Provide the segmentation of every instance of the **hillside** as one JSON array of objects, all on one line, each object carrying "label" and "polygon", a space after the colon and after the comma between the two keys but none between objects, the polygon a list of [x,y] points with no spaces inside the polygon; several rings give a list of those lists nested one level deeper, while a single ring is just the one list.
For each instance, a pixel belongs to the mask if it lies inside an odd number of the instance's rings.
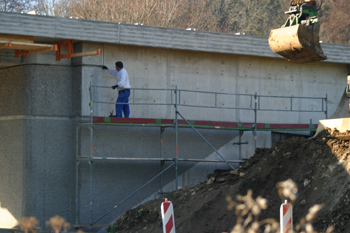
[{"label": "hillside", "polygon": [[[79,0],[73,1],[65,0],[55,1],[43,0],[36,3],[34,8],[29,10],[36,10],[36,14],[47,15],[51,15],[63,17],[72,17],[81,19],[96,20],[125,23],[130,24],[137,24],[180,29],[192,28],[201,31],[206,31],[228,33],[243,33],[248,35],[268,37],[272,29],[280,28],[286,21],[288,17],[285,13],[289,8],[291,0],[227,0],[223,1],[211,0],[170,0],[166,1],[160,0],[151,0],[147,1],[133,0],[120,0],[117,5],[112,1],[91,1]],[[350,1],[336,1],[316,0],[317,4],[322,6],[318,15],[321,26],[320,35],[320,40],[326,43],[350,44]],[[19,7],[22,1],[15,1]],[[17,9],[12,9],[22,11],[22,6]]]},{"label": "hillside", "polygon": [[218,171],[214,174],[208,176],[208,180],[215,181],[201,184],[196,186],[183,188],[148,202],[129,211],[117,219],[113,226],[109,228],[110,232],[115,231],[122,233],[130,232],[139,233],[162,233],[160,210],[161,203],[167,197],[174,205],[176,232],[181,233],[199,232],[218,233],[231,231],[237,220],[234,210],[228,210],[228,203],[226,199],[229,195],[234,201],[237,195],[246,195],[249,189],[253,191],[253,197],[261,196],[268,200],[268,207],[260,215],[259,220],[270,218],[279,219],[279,209],[282,201],[277,192],[276,183],[291,179],[298,185],[298,192],[293,211],[294,226],[308,213],[309,208],[316,204],[324,205],[313,225],[318,232],[325,232],[328,226],[332,225],[336,228],[333,232],[346,232],[350,227],[350,211],[348,207],[350,200],[350,170],[349,141],[345,141],[334,138],[337,133],[328,129],[312,139],[301,137],[294,137],[283,142],[278,143],[270,149],[263,148],[257,149],[255,155],[234,171]]}]

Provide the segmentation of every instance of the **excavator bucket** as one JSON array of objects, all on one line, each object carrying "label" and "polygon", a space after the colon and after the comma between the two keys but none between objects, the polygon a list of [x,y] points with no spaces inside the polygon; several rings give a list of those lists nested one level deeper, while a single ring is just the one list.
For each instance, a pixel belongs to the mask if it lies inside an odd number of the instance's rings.
[{"label": "excavator bucket", "polygon": [[[319,122],[316,133],[314,137],[316,136],[326,128],[334,129],[335,127],[341,134],[350,130],[350,111],[349,96],[346,90],[344,93],[334,114],[328,119],[323,120],[319,120]],[[346,138],[343,139],[349,140],[350,138],[348,135]]]},{"label": "excavator bucket", "polygon": [[291,62],[300,64],[301,63],[315,62],[327,59],[323,52],[319,42],[319,35],[320,27],[319,23],[315,23],[307,26],[300,24],[295,25],[272,30],[269,37],[269,45],[272,51],[286,58]]}]

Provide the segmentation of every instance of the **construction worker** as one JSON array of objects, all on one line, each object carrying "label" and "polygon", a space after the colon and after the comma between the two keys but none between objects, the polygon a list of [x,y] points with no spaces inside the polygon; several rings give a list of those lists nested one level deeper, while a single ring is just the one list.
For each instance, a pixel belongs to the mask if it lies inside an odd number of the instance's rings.
[{"label": "construction worker", "polygon": [[[129,79],[127,71],[123,68],[123,62],[119,61],[115,63],[115,69],[111,68],[109,68],[106,66],[102,66],[102,69],[108,70],[108,72],[116,78],[116,85],[112,86],[112,89],[117,89],[118,91],[118,97],[116,103],[116,117],[122,118],[123,116],[123,112],[125,118],[129,118],[130,112],[128,101],[129,101],[130,91],[131,85],[130,87]],[[113,116],[112,113],[111,116]]]}]

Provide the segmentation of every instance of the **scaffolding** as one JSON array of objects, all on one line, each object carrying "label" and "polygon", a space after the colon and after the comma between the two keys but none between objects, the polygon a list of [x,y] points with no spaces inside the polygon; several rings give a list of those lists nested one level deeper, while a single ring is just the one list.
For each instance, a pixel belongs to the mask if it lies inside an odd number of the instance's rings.
[{"label": "scaffolding", "polygon": [[[241,145],[248,143],[242,141],[242,134],[246,131],[251,131],[254,137],[255,149],[257,141],[257,131],[307,131],[312,132],[316,131],[317,124],[312,124],[311,119],[309,124],[282,124],[258,123],[258,113],[271,111],[276,112],[282,111],[286,112],[317,113],[325,114],[327,119],[327,96],[321,97],[272,96],[253,94],[238,94],[214,92],[183,90],[177,88],[169,89],[131,88],[132,96],[128,105],[143,105],[148,106],[153,105],[173,107],[173,111],[174,115],[173,119],[124,118],[94,116],[94,108],[95,104],[100,104],[115,105],[115,102],[102,101],[94,98],[94,89],[110,89],[110,86],[95,86],[90,82],[89,92],[90,96],[90,115],[89,119],[77,119],[76,130],[76,225],[79,226],[79,165],[81,161],[88,161],[90,169],[90,200],[89,204],[90,222],[90,228],[94,226],[98,222],[157,178],[174,166],[175,166],[175,189],[178,190],[178,170],[179,162],[191,162],[226,163],[230,169],[235,169],[232,164],[239,164],[245,161],[241,156]],[[105,213],[104,215],[93,221],[93,201],[92,197],[93,191],[93,162],[100,160],[129,161],[148,161],[161,162],[161,166],[166,162],[172,163],[143,185]],[[175,154],[174,158],[141,158],[119,157],[108,157],[94,156],[94,125],[117,126],[137,126],[160,127],[160,138],[162,142],[162,134],[167,126],[175,129]],[[187,120],[179,111],[179,107],[192,108],[207,108],[252,111],[254,122],[245,123],[239,122],[230,122],[196,121]],[[222,160],[185,158],[180,158],[178,153],[179,135],[179,128],[191,128]],[[234,130],[239,131],[239,141],[233,144],[239,146],[239,160],[227,160],[196,128],[213,129]],[[82,125],[88,125],[90,132],[90,156],[81,156],[79,150],[79,130]],[[137,92],[143,91],[156,91],[168,93],[167,100],[142,101],[142,100],[135,98]],[[207,103],[199,105],[188,103],[189,101],[183,99],[187,92],[197,95],[203,94],[209,96],[214,99],[210,104]],[[247,100],[244,106],[236,106],[235,104],[228,106],[218,102],[222,96],[236,99],[243,98]],[[288,102],[290,106],[284,106],[282,109],[265,107],[264,99],[268,101],[272,99],[282,99]],[[296,102],[302,102],[305,106],[308,101],[312,103],[312,109],[306,109],[294,106]],[[159,150],[162,154],[162,143]],[[160,190],[162,191],[162,179]]]}]

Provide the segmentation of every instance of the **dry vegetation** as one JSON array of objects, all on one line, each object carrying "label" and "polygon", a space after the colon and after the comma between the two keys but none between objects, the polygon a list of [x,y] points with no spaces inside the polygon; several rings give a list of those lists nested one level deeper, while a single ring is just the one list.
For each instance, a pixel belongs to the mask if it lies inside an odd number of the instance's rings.
[{"label": "dry vegetation", "polygon": [[[230,233],[256,233],[261,232],[260,229],[264,227],[264,233],[279,233],[280,225],[278,221],[272,218],[268,219],[259,220],[259,217],[263,210],[267,209],[268,200],[260,196],[254,199],[252,190],[248,190],[247,195],[237,195],[235,201],[229,196],[226,197],[227,205],[227,209],[230,211],[234,209],[236,217],[236,224]],[[316,233],[312,224],[315,219],[322,208],[322,205],[315,205],[310,208],[308,214],[291,230],[295,233]],[[277,183],[278,193],[282,201],[287,200],[292,204],[296,199],[298,189],[296,183],[289,179],[285,181]],[[70,229],[71,225],[63,218],[59,216],[55,216],[46,221],[46,225],[50,228],[52,233],[66,232]],[[41,230],[39,226],[39,221],[34,217],[24,217],[17,223],[21,231],[27,233],[31,232],[35,233]],[[324,233],[329,233],[333,232],[334,227],[330,226]],[[109,228],[109,232],[115,232],[113,228]],[[78,229],[77,233],[85,233]]]},{"label": "dry vegetation", "polygon": [[[145,25],[185,29],[190,28],[202,31],[218,32],[225,33],[235,33],[240,32],[249,35],[262,36],[267,37],[272,29],[277,28],[283,25],[288,16],[283,13],[289,8],[289,0],[261,0],[257,1],[231,0],[130,0],[43,0],[32,1],[28,0],[23,1],[15,0],[0,0],[0,11],[20,12],[23,10],[35,10],[37,14],[44,15],[64,17],[73,17],[81,19],[95,20],[133,24],[137,23]],[[350,44],[350,1],[346,0],[318,0],[318,4],[323,3],[319,16],[321,24],[320,38],[323,42],[332,43]]]},{"label": "dry vegetation", "polygon": [[[47,221],[46,222],[47,227],[49,227],[53,233],[66,232],[70,229],[70,224],[63,218],[57,215],[51,218]],[[39,226],[39,221],[34,217],[24,217],[18,221],[18,225],[21,231],[27,233],[31,232],[34,233],[41,230]],[[78,231],[78,233],[83,233],[83,231]]]},{"label": "dry vegetation", "polygon": [[[228,210],[235,210],[237,222],[230,233],[256,233],[261,232],[260,229],[264,228],[263,233],[280,233],[280,223],[276,220],[272,218],[268,219],[264,219],[259,221],[259,217],[262,211],[267,209],[267,204],[268,200],[259,196],[254,200],[252,190],[248,190],[248,193],[244,196],[238,194],[236,198],[237,202],[233,201],[229,195],[226,199],[228,203]],[[313,222],[322,208],[322,205],[316,204],[310,208],[308,214],[303,218],[300,221],[293,229],[286,229],[295,233],[316,233],[316,232],[313,226]],[[282,201],[287,199],[289,203],[294,203],[297,197],[297,193],[298,189],[296,183],[290,179],[277,183],[278,193]],[[324,233],[333,233],[334,227],[330,225]]]}]

